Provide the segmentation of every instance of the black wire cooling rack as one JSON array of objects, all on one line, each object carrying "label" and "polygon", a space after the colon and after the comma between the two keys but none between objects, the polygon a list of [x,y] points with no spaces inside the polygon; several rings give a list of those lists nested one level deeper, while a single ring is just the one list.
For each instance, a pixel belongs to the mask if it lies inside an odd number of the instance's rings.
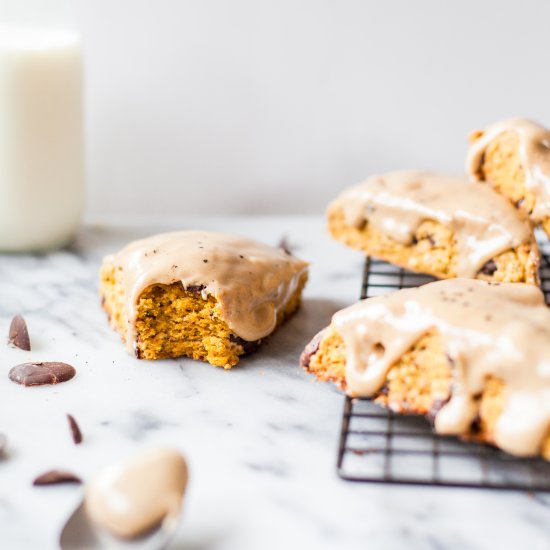
[{"label": "black wire cooling rack", "polygon": [[[338,475],[345,480],[378,483],[453,487],[502,489],[532,491],[550,491],[550,463],[539,459],[524,459],[511,456],[487,445],[435,435],[425,417],[397,415],[365,399],[345,398],[337,463]],[[430,277],[412,273],[377,260],[367,258],[364,271],[361,298],[377,296],[394,290],[418,286],[434,280]],[[543,256],[540,272],[542,288],[550,306],[550,244],[546,242],[541,245]]]}]

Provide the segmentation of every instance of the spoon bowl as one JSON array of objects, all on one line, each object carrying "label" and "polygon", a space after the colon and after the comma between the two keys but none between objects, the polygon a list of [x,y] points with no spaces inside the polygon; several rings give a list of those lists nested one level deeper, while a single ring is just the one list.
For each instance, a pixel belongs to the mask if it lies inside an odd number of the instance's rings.
[{"label": "spoon bowl", "polygon": [[60,536],[60,546],[62,550],[99,550],[107,548],[111,550],[160,550],[166,547],[176,530],[178,522],[176,517],[168,517],[154,528],[140,537],[129,539],[122,539],[114,536],[97,526],[91,521],[86,512],[83,500],[66,522]]}]

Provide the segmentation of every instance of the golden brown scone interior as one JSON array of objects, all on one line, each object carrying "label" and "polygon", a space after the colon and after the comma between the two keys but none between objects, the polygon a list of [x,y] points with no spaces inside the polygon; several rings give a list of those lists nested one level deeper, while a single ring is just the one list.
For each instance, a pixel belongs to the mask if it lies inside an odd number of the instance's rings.
[{"label": "golden brown scone interior", "polygon": [[[536,204],[536,197],[526,186],[526,175],[519,152],[520,142],[516,131],[510,130],[501,133],[490,141],[483,154],[478,171],[475,176],[482,181],[490,182],[497,191],[506,197],[521,211],[531,217]],[[482,131],[471,133],[469,140],[473,146],[484,134]],[[541,225],[546,233],[550,235],[550,217],[544,217],[541,221]]]},{"label": "golden brown scone interior", "polygon": [[[457,278],[456,268],[458,255],[456,241],[452,231],[436,221],[426,220],[416,230],[413,242],[408,246],[395,241],[366,222],[363,227],[353,227],[346,224],[343,211],[337,204],[333,204],[328,210],[328,230],[334,238],[355,249],[377,258],[412,271],[429,274],[441,279]],[[531,243],[521,245],[514,249],[503,252],[488,262],[478,273],[476,279],[499,282],[524,282],[530,284],[539,284],[538,271],[540,256],[534,237]]]},{"label": "golden brown scone interior", "polygon": [[[432,420],[439,410],[450,398],[452,389],[452,367],[442,345],[442,340],[434,330],[424,336],[406,353],[392,365],[387,374],[386,381],[379,393],[372,398],[375,402],[400,414],[411,414],[424,415]],[[346,388],[345,375],[346,369],[345,346],[341,337],[329,326],[315,338],[302,354],[301,363],[304,368],[316,376],[317,380],[330,381],[345,391]],[[460,437],[467,439],[474,439],[494,445],[494,428],[503,408],[506,397],[506,385],[500,380],[489,376],[480,397],[480,417],[471,428],[469,432]],[[540,453],[546,460],[550,460],[550,433],[544,440]]]},{"label": "golden brown scone interior", "polygon": [[[169,285],[155,284],[147,287],[138,299],[136,323],[135,322],[136,338],[135,354],[140,359],[157,359],[184,356],[209,362],[210,364],[228,369],[237,364],[241,355],[255,351],[259,347],[260,341],[248,342],[236,335],[221,318],[220,307],[215,298],[210,295],[203,297],[200,286],[184,289],[181,281]],[[126,300],[121,269],[107,263],[101,270],[100,290],[103,306],[108,314],[111,326],[126,340],[127,330],[127,322],[125,306]],[[308,275],[304,275],[285,308],[278,313],[277,326],[297,310],[301,301],[301,293]]]}]

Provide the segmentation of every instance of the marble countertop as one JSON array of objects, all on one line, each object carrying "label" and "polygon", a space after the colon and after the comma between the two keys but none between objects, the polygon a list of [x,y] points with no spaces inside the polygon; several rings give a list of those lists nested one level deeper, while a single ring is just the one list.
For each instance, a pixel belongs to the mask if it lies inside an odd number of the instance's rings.
[{"label": "marble countertop", "polygon": [[[43,255],[0,256],[0,334],[6,334],[13,314],[23,313],[29,326],[33,347],[30,353],[0,344],[0,357],[4,376],[0,377],[0,431],[9,437],[9,453],[0,463],[0,547],[4,549],[56,548],[61,526],[83,494],[80,486],[32,487],[33,478],[49,468],[66,468],[86,479],[104,465],[141,449],[162,445],[176,446],[188,457],[191,477],[180,528],[170,547],[174,550],[347,549],[498,549],[515,548],[550,549],[550,495],[470,490],[368,485],[342,481],[336,476],[335,461],[343,398],[331,385],[315,382],[296,365],[303,346],[316,331],[327,324],[334,311],[358,299],[363,258],[329,239],[322,218],[294,217],[243,218],[187,219],[178,222],[90,225],[84,228],[71,249]],[[110,330],[97,299],[97,273],[101,257],[133,239],[157,232],[184,228],[201,228],[240,233],[275,245],[285,234],[295,253],[311,262],[311,275],[301,311],[274,335],[262,349],[230,371],[185,359],[145,362],[127,355],[117,335]],[[78,370],[75,379],[60,386],[25,388],[8,381],[9,367],[28,360],[56,360],[71,363]],[[79,447],[72,444],[65,413],[75,415],[86,439]]]}]

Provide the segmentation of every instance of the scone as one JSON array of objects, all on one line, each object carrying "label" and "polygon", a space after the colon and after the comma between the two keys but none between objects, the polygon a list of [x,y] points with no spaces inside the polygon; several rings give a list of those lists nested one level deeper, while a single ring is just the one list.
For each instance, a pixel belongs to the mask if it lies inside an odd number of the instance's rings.
[{"label": "scone", "polygon": [[413,271],[429,274],[439,278],[467,277],[495,281],[538,284],[539,251],[528,219],[520,213],[505,199],[485,184],[428,172],[401,171],[371,177],[364,182],[346,190],[330,204],[327,213],[329,230],[334,238],[367,254]]},{"label": "scone", "polygon": [[239,361],[239,356],[255,350],[259,343],[299,307],[303,288],[308,276],[307,263],[279,249],[244,238],[220,233],[203,231],[183,231],[158,235],[131,243],[118,253],[104,258],[100,275],[100,295],[112,327],[120,333],[129,351],[142,360],[185,356],[205,361],[229,369]]},{"label": "scone", "polygon": [[509,453],[520,456],[542,455],[550,461],[550,310],[545,304],[542,292],[534,286],[523,284],[493,283],[470,279],[456,279],[436,282],[362,301],[335,314],[330,326],[317,335],[303,352],[300,364],[319,379],[332,381],[353,397],[368,397],[398,413],[425,415],[432,419],[437,433],[481,440],[499,447]]},{"label": "scone", "polygon": [[490,182],[496,190],[504,195],[520,210],[528,215],[535,224],[540,224],[548,235],[550,235],[550,131],[527,119],[514,118],[498,122],[485,129],[472,132],[469,137],[470,142],[466,166],[467,172],[477,180]]}]

